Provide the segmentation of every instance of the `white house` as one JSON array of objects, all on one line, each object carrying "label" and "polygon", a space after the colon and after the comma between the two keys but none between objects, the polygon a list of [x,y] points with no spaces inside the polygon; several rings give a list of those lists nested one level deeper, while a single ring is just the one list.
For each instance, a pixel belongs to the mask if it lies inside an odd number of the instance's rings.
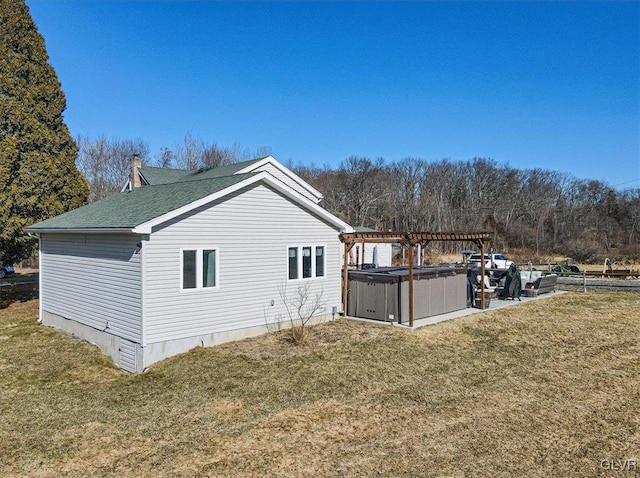
[{"label": "white house", "polygon": [[333,310],[341,310],[341,273],[342,251],[338,233],[352,231],[351,227],[318,205],[322,195],[271,156],[232,165],[197,171],[184,171],[134,166],[130,186],[118,194],[31,226],[28,230],[40,236],[40,321],[97,344],[124,370],[139,372],[155,362],[198,346],[207,346],[263,333],[268,329],[267,323],[274,320],[289,320],[284,301],[295,295],[299,286],[308,285],[309,294],[322,294],[322,318],[331,316]]}]

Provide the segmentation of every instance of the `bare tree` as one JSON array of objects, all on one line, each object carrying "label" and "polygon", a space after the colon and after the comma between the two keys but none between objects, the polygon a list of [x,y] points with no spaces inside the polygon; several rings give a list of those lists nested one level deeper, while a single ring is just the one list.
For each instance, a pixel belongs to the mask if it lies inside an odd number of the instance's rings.
[{"label": "bare tree", "polygon": [[421,209],[421,183],[424,177],[426,164],[423,160],[416,158],[406,158],[392,165],[390,172],[392,189],[390,194],[393,205],[394,219],[393,217],[394,229],[407,231],[414,230],[421,230],[424,226],[423,215]]},{"label": "bare tree", "polygon": [[233,156],[231,151],[227,148],[219,147],[216,143],[206,146],[205,146],[202,157],[202,167],[210,168],[227,165],[236,162],[235,158]]},{"label": "bare tree", "polygon": [[271,147],[269,146],[263,145],[265,146],[261,146],[256,149],[253,155],[256,158],[260,158],[273,155],[273,151]]},{"label": "bare tree", "polygon": [[158,167],[165,168],[173,168],[176,164],[176,160],[174,152],[170,149],[165,147],[161,149],[161,150],[157,158],[156,163]]},{"label": "bare tree", "polygon": [[179,169],[198,169],[202,167],[202,158],[205,148],[203,140],[199,137],[195,136],[191,132],[187,132],[184,137],[182,143],[177,144],[173,150],[175,158],[176,167]]},{"label": "bare tree", "polygon": [[297,345],[304,343],[305,339],[305,328],[313,318],[322,313],[326,308],[323,298],[323,290],[319,290],[312,293],[310,282],[305,282],[298,285],[294,294],[288,294],[286,282],[279,289],[279,295],[285,307],[290,324],[290,335],[293,343]]},{"label": "bare tree", "polygon": [[[163,148],[156,160],[156,164],[160,167],[174,167],[178,169],[191,169],[210,168],[227,165],[251,159],[251,154],[249,149],[242,146],[239,142],[235,142],[229,147],[220,146],[216,143],[207,143],[201,137],[188,132],[183,139],[181,143],[175,145],[173,149]],[[256,150],[254,157],[261,157],[270,155],[273,152],[269,146],[262,146]]]},{"label": "bare tree", "polygon": [[79,169],[85,177],[90,187],[89,201],[96,201],[107,197],[119,192],[129,179],[131,155],[139,154],[143,164],[148,163],[149,151],[147,144],[139,139],[130,140],[108,139],[104,136],[98,136],[95,140],[87,137],[79,137],[77,141],[79,145],[79,153],[77,163]]},{"label": "bare tree", "polygon": [[341,179],[345,182],[341,185],[345,192],[345,203],[348,220],[352,225],[361,226],[377,222],[373,214],[379,204],[390,195],[384,180],[384,159],[379,158],[374,161],[364,157],[351,156],[340,165]]}]

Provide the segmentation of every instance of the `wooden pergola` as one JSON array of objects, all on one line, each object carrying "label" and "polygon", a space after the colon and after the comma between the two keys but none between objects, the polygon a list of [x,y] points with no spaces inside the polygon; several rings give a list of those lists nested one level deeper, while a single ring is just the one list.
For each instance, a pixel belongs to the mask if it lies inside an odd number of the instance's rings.
[{"label": "wooden pergola", "polygon": [[[340,240],[344,243],[343,280],[342,301],[343,315],[347,316],[348,278],[348,254],[354,245],[369,243],[396,243],[408,250],[408,259],[409,263],[408,270],[409,318],[409,326],[414,327],[414,281],[413,277],[414,263],[414,247],[419,244],[423,250],[432,241],[462,241],[471,242],[477,245],[484,259],[485,245],[490,238],[490,234],[486,232],[462,233],[420,232],[355,232],[340,234]],[[481,287],[481,309],[485,308],[485,294],[484,287]],[[485,272],[485,261],[481,260],[481,277],[484,278]]]}]

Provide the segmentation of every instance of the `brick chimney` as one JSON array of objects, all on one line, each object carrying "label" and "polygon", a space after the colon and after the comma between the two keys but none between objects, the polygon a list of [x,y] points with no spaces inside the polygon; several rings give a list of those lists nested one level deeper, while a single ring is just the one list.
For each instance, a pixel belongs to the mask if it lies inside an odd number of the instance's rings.
[{"label": "brick chimney", "polygon": [[138,170],[141,166],[141,159],[139,155],[134,153],[131,158],[131,166],[130,187],[131,189],[140,187],[142,186],[139,174],[138,175]]}]

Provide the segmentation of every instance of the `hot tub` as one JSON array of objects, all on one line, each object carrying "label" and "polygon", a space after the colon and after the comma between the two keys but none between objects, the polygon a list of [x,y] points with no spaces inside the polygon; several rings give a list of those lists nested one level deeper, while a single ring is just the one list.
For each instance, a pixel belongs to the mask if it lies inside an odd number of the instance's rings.
[{"label": "hot tub", "polygon": [[[402,323],[409,323],[409,296],[408,267],[390,267],[349,272],[349,286],[347,302],[347,312],[349,316]],[[464,309],[467,307],[467,281],[466,270],[459,270],[449,267],[424,267],[414,269],[414,319],[424,318]]]}]

